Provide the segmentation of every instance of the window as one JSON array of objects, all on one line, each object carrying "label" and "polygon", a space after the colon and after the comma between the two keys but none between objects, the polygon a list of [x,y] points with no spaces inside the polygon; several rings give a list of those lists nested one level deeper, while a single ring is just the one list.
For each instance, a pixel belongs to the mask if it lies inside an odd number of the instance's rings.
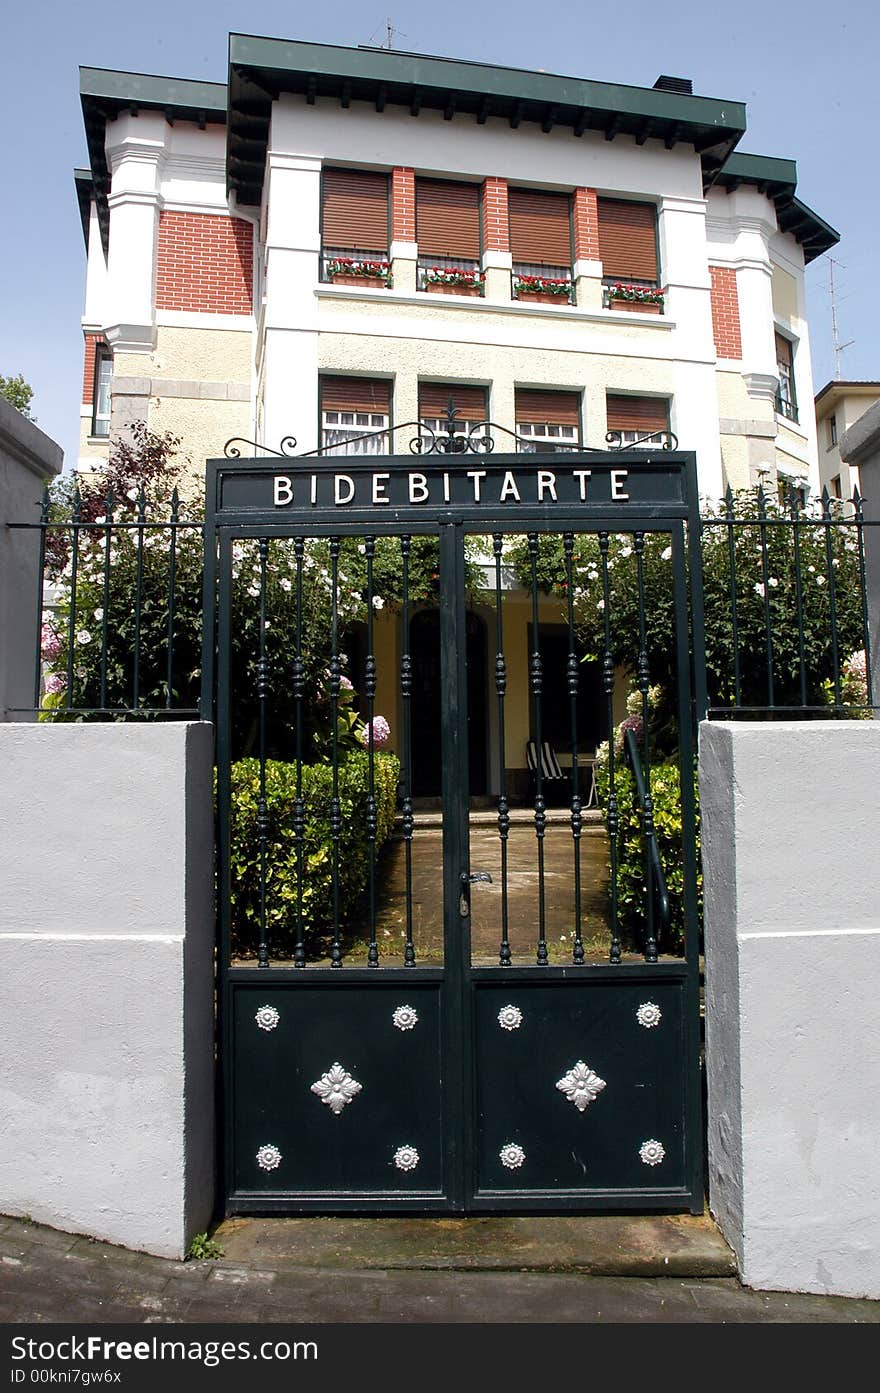
[{"label": "window", "polygon": [[91,433],[93,437],[108,437],[110,432],[110,388],[112,372],[112,356],[108,348],[99,346],[96,351]]},{"label": "window", "polygon": [[668,446],[669,416],[668,403],[665,399],[622,395],[608,395],[606,399],[607,429],[611,444],[632,445],[638,444],[640,448],[662,448]]},{"label": "window", "polygon": [[[436,271],[445,274],[445,286],[456,291],[471,287],[481,289],[480,189],[478,185],[423,179],[416,180],[416,218],[419,264],[419,286],[444,287],[443,275],[431,275]],[[465,272],[464,276],[456,276],[455,272]]]},{"label": "window", "polygon": [[508,190],[509,229],[513,266],[514,294],[516,298],[529,291],[527,277],[536,277],[546,281],[563,282],[565,289],[558,297],[562,304],[571,299],[572,264],[571,198],[568,194],[550,193],[514,188]]},{"label": "window", "polygon": [[517,388],[515,394],[516,431],[520,439],[516,447],[522,452],[563,452],[578,449],[580,442],[580,393]]},{"label": "window", "polygon": [[[450,401],[456,412],[453,436],[464,438],[479,439],[482,434],[479,428],[485,424],[487,417],[486,388],[451,384],[423,383],[419,387],[419,418],[436,437],[447,437],[447,411]],[[426,431],[426,437],[430,445],[431,435]]]},{"label": "window", "polygon": [[838,437],[837,430],[836,414],[832,414],[828,419],[828,448],[836,446]]},{"label": "window", "polygon": [[[602,262],[606,304],[614,301],[632,304],[633,309],[639,309],[638,291],[659,288],[659,274],[655,207],[652,203],[599,198],[597,204],[600,258]],[[631,293],[627,296],[613,295],[617,286]]]},{"label": "window", "polygon": [[831,496],[837,499],[842,498],[842,484],[841,475],[836,475],[830,481],[830,492]]},{"label": "window", "polygon": [[322,278],[331,279],[330,264],[340,258],[357,262],[387,262],[389,246],[389,180],[387,174],[346,169],[325,168],[322,177],[321,233],[322,239]]},{"label": "window", "polygon": [[336,377],[325,376],[320,381],[321,449],[337,455],[373,455],[389,453],[391,386],[388,380]]},{"label": "window", "polygon": [[777,364],[778,387],[776,397],[776,411],[794,422],[798,422],[793,366],[793,342],[777,332],[775,337]]}]

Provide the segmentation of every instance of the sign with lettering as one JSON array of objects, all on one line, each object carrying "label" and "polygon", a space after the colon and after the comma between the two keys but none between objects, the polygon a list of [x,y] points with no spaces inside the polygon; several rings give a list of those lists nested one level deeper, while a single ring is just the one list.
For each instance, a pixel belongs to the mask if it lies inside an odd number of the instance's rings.
[{"label": "sign with lettering", "polygon": [[218,474],[218,516],[253,512],[270,513],[280,520],[303,521],[316,515],[411,514],[416,511],[486,514],[604,508],[684,506],[686,495],[685,466],[693,456],[667,453],[648,460],[598,452],[594,455],[558,455],[524,463],[523,455],[462,460],[458,463],[390,458],[363,463],[343,459],[292,459],[289,466],[262,462],[244,467],[223,462]]}]

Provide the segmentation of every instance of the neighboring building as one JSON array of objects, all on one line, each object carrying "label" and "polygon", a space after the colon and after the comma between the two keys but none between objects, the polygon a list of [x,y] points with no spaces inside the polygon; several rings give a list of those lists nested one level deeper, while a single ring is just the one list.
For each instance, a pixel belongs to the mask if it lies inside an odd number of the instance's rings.
[{"label": "neighboring building", "polygon": [[831,498],[852,499],[855,487],[860,487],[859,469],[842,461],[838,444],[844,434],[880,397],[880,382],[834,380],[827,383],[814,398],[818,447],[819,475],[820,490],[827,488]]},{"label": "neighboring building", "polygon": [[604,446],[608,430],[626,442],[650,432],[661,445],[670,429],[698,458],[701,487],[710,495],[782,475],[818,482],[803,266],[837,242],[837,233],[797,199],[794,162],[733,153],[746,130],[744,105],[693,95],[689,80],[663,77],[650,90],[369,48],[351,49],[230,35],[230,86],[84,68],[81,86],[91,168],[76,175],[88,251],[81,466],[105,457],[108,439],[136,418],[180,435],[195,469],[237,435],[274,447],[292,433],[301,451],[332,447],[335,453],[409,449],[394,427],[412,421],[437,422],[451,395],[468,430],[490,418],[519,436],[521,448]]}]

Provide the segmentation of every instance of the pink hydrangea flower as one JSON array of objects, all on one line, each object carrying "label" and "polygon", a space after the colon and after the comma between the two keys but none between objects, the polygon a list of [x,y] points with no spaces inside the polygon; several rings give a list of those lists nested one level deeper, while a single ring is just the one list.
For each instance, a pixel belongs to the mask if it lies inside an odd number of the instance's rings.
[{"label": "pink hydrangea flower", "polygon": [[49,675],[45,682],[45,692],[52,695],[59,694],[65,690],[67,686],[67,681],[66,676],[62,673],[56,672]]},{"label": "pink hydrangea flower", "polygon": [[[386,745],[390,736],[390,725],[382,715],[374,717],[372,721],[372,742],[374,748],[380,748]],[[368,748],[370,743],[370,723],[363,726],[359,734],[363,744]]]},{"label": "pink hydrangea flower", "polygon": [[41,629],[41,652],[44,659],[48,662],[54,662],[60,657],[64,646],[61,636],[54,630],[50,624],[44,622]]}]

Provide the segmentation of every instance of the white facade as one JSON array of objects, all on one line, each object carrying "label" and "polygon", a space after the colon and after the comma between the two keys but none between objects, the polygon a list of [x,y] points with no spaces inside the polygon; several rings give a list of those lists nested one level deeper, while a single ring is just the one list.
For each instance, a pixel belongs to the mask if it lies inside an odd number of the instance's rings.
[{"label": "white facade", "polygon": [[[515,428],[514,393],[520,386],[576,390],[582,399],[583,445],[605,445],[607,394],[660,398],[681,448],[696,450],[702,491],[710,495],[784,474],[818,485],[815,431],[809,410],[794,420],[773,411],[778,385],[774,332],[791,340],[798,402],[813,400],[803,282],[804,250],[792,234],[781,229],[775,201],[749,173],[704,188],[704,162],[685,132],[678,139],[578,131],[489,115],[478,120],[427,106],[414,115],[402,102],[338,99],[283,90],[272,103],[263,153],[261,207],[245,205],[228,183],[227,154],[231,148],[220,97],[203,129],[180,109],[182,90],[206,84],[174,83],[176,111],[172,125],[157,93],[150,110],[121,109],[126,75],[113,73],[121,110],[105,127],[109,256],[103,254],[93,212],[83,330],[102,335],[113,352],[113,432],[138,418],[181,435],[196,472],[205,456],[220,453],[226,435],[243,435],[273,449],[293,433],[302,452],[319,448],[319,375],[376,377],[392,382],[392,425],[417,419],[419,381],[449,381],[488,388],[489,416],[510,431]],[[417,243],[390,223],[388,256],[393,265],[394,285],[339,286],[321,280],[321,179],[327,165],[460,181],[506,180],[511,186],[648,202],[656,207],[660,278],[666,299],[662,315],[602,307],[602,261],[573,244],[573,303],[539,304],[510,299],[510,251],[490,244],[483,249],[484,299],[416,290]],[[253,224],[252,309],[200,302],[195,290],[191,308],[168,308],[158,282],[176,274],[157,253],[163,214],[233,216]],[[742,353],[720,347],[709,267],[734,274],[733,315]],[[93,438],[84,449],[84,464],[105,451]],[[185,254],[179,272],[199,282]],[[706,99],[684,96],[699,114]]]}]

